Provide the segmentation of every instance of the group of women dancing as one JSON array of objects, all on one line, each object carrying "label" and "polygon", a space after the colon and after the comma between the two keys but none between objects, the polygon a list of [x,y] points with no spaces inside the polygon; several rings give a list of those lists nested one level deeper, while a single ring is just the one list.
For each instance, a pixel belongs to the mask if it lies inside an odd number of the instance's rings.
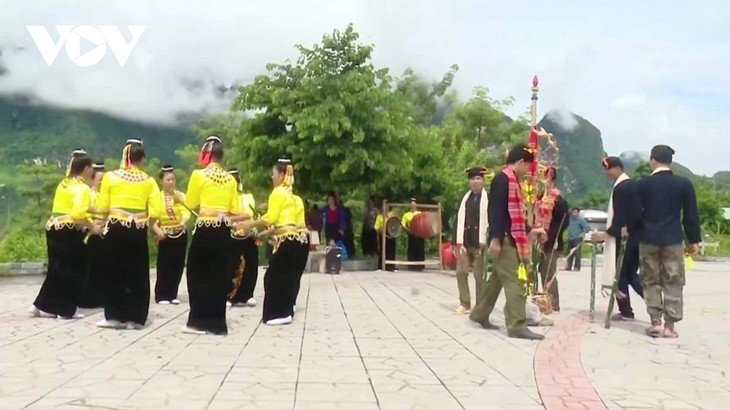
[{"label": "group of women dancing", "polygon": [[[294,174],[290,159],[279,159],[272,169],[273,189],[269,197],[265,214],[258,216],[253,195],[242,192],[241,175],[237,168],[223,169],[224,151],[222,141],[217,135],[206,139],[199,156],[200,169],[192,172],[186,194],[177,190],[173,166],[163,166],[159,174],[162,189],[143,169],[145,154],[142,140],[129,138],[124,146],[119,170],[106,172],[103,163],[94,163],[86,150],[76,149],[72,153],[66,176],[56,188],[51,214],[46,225],[48,272],[30,312],[34,317],[84,318],[81,308],[104,308],[104,319],[98,323],[98,327],[116,329],[140,329],[145,326],[149,314],[150,291],[148,235],[152,230],[158,245],[157,276],[154,292],[154,301],[160,305],[179,304],[178,291],[185,267],[190,309],[184,333],[226,335],[228,331],[226,316],[227,307],[255,306],[254,292],[258,274],[258,240],[263,238],[273,243],[274,250],[264,277],[263,322],[268,325],[290,324],[293,319],[302,276],[309,254],[308,237],[303,200],[293,192]],[[194,217],[195,222],[188,250],[188,222]]]}]

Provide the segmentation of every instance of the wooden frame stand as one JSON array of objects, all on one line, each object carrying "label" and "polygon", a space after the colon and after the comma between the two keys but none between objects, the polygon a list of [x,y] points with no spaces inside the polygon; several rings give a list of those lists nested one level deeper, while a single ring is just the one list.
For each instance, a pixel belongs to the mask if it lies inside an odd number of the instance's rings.
[{"label": "wooden frame stand", "polygon": [[[386,265],[390,264],[397,265],[414,266],[439,265],[439,270],[443,271],[443,257],[441,243],[443,232],[443,228],[441,223],[439,223],[439,230],[437,236],[439,243],[438,249],[439,251],[439,256],[438,260],[411,261],[391,260],[387,260],[386,255],[386,247],[385,242],[387,238],[385,226],[387,219],[388,208],[410,208],[411,204],[397,203],[389,203],[384,199],[381,212],[383,216],[383,228],[381,234],[381,248],[382,264],[379,269],[385,270]],[[440,221],[442,220],[442,207],[440,203],[435,204],[437,205],[417,204],[418,210],[436,210]]]}]

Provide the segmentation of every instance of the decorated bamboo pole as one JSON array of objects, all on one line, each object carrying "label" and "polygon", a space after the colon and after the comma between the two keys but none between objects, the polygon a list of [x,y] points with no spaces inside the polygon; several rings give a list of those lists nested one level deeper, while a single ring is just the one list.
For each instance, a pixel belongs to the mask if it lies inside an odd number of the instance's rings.
[{"label": "decorated bamboo pole", "polygon": [[527,144],[528,148],[534,155],[534,159],[530,167],[527,177],[529,178],[525,185],[525,203],[527,210],[527,221],[531,226],[534,222],[534,207],[536,199],[539,158],[540,151],[539,140],[539,136],[537,128],[537,107],[539,87],[538,77],[535,75],[532,80],[531,113],[530,131]]},{"label": "decorated bamboo pole", "polygon": [[[529,225],[534,226],[538,176],[540,146],[539,145],[539,135],[537,129],[537,107],[539,87],[538,77],[535,75],[532,81],[531,94],[531,111],[530,130],[527,145],[528,150],[533,153],[534,159],[530,166],[523,189],[524,193],[524,202],[526,210],[526,219]],[[532,265],[528,276],[527,291],[529,295],[536,289],[537,277],[537,271],[540,257],[539,252],[534,252],[533,255]]]}]

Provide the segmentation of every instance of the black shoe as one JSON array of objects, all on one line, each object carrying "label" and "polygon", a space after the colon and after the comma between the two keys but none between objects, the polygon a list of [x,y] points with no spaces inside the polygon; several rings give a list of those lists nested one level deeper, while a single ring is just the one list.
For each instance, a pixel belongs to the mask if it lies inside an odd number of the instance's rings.
[{"label": "black shoe", "polygon": [[524,329],[513,331],[508,331],[508,336],[514,338],[530,340],[544,340],[544,335],[533,332],[525,327]]},{"label": "black shoe", "polygon": [[482,320],[478,321],[472,320],[471,318],[469,319],[478,324],[483,328],[487,330],[499,330],[499,326],[493,324],[487,319]]}]

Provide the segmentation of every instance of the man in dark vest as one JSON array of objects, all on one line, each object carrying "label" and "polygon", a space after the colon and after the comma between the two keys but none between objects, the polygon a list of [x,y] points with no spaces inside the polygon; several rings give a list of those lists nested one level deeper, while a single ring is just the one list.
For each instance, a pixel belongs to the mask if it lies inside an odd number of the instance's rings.
[{"label": "man in dark vest", "polygon": [[657,145],[651,150],[650,161],[652,174],[639,180],[636,184],[636,191],[640,204],[639,209],[629,226],[629,232],[639,231],[641,269],[640,276],[642,280],[645,301],[652,325],[646,329],[647,336],[673,338],[679,337],[674,325],[683,319],[683,288],[685,284],[685,235],[689,244],[689,251],[692,255],[697,252],[701,238],[697,201],[694,187],[688,179],[673,174],[670,168],[675,151],[667,145]]},{"label": "man in dark vest", "polygon": [[462,198],[457,215],[456,238],[457,274],[457,283],[459,291],[460,304],[455,311],[459,314],[468,314],[471,310],[471,301],[468,280],[470,270],[472,271],[475,281],[476,295],[475,299],[477,304],[483,292],[485,250],[487,242],[487,230],[488,226],[487,213],[488,201],[487,194],[484,188],[484,179],[487,169],[482,167],[474,167],[466,170],[469,181],[470,189]]},{"label": "man in dark vest", "polygon": [[520,274],[532,261],[532,244],[539,236],[546,235],[543,228],[532,229],[527,223],[520,179],[524,177],[534,159],[534,153],[525,144],[517,144],[509,151],[505,167],[494,176],[489,191],[488,218],[489,228],[488,239],[488,251],[493,262],[494,268],[485,284],[484,293],[479,299],[470,316],[470,320],[487,329],[499,329],[489,319],[501,292],[504,288],[506,300],[504,314],[509,337],[533,340],[543,340],[544,336],[533,332],[527,328],[526,307],[526,281]]}]

